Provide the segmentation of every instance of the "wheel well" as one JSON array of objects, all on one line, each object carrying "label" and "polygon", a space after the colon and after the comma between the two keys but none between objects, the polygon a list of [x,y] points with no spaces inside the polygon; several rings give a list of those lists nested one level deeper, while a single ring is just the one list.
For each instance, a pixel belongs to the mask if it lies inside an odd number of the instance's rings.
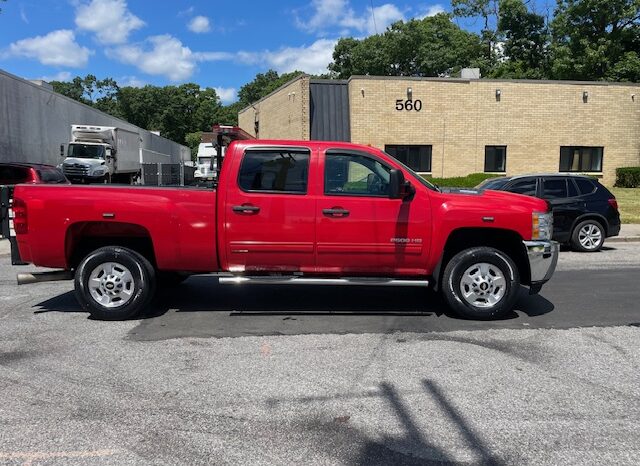
[{"label": "wheel well", "polygon": [[530,268],[528,258],[523,243],[522,237],[517,233],[509,230],[485,228],[463,228],[454,231],[450,234],[445,245],[442,257],[436,269],[437,283],[441,283],[442,275],[447,264],[451,258],[461,251],[469,248],[482,246],[495,248],[503,252],[513,260],[517,267],[520,275],[521,283],[527,285],[531,283]]},{"label": "wheel well", "polygon": [[129,248],[141,254],[155,267],[156,263],[153,245],[149,232],[139,225],[115,222],[83,222],[72,225],[67,231],[65,243],[65,251],[68,267],[74,270],[84,258],[91,252],[101,247],[108,246],[120,246]]},{"label": "wheel well", "polygon": [[608,222],[605,218],[595,214],[586,214],[576,219],[573,224],[571,228],[570,235],[570,240],[573,236],[574,230],[578,224],[586,220],[594,220],[598,222],[603,227],[606,237],[608,234],[609,227]]}]

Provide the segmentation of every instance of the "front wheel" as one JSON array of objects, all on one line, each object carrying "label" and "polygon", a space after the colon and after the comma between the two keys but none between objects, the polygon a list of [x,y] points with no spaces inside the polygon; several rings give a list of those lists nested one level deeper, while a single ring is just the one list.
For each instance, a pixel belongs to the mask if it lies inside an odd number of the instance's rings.
[{"label": "front wheel", "polygon": [[441,288],[445,299],[449,305],[457,314],[471,319],[488,320],[502,317],[512,310],[518,295],[520,286],[520,279],[518,269],[511,258],[499,250],[488,247],[475,247],[461,251],[450,260],[445,268]]},{"label": "front wheel", "polygon": [[142,311],[151,300],[155,292],[155,272],[153,267],[146,258],[134,251],[123,247],[109,246],[97,249],[84,258],[78,267],[75,274],[75,291],[77,299],[83,308],[89,312],[93,318],[101,320],[124,320],[132,318]]}]

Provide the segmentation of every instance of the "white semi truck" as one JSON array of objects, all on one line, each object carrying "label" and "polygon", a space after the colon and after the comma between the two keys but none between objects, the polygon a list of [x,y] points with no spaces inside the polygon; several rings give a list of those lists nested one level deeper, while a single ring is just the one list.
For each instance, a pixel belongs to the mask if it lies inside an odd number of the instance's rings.
[{"label": "white semi truck", "polygon": [[198,148],[196,165],[196,169],[194,176],[197,181],[212,180],[216,177],[217,167],[217,151],[212,143],[200,143]]}]

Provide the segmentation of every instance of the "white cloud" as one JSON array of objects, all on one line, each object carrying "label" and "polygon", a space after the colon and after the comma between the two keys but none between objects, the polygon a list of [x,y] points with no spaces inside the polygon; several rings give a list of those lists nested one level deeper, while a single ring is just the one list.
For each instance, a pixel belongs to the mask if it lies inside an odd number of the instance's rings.
[{"label": "white cloud", "polygon": [[194,52],[194,56],[197,61],[218,61],[233,60],[236,56],[235,54],[227,52]]},{"label": "white cloud", "polygon": [[20,16],[23,22],[27,24],[29,24],[29,20],[27,16],[23,5],[20,5]]},{"label": "white cloud", "polygon": [[71,80],[72,79],[72,75],[70,72],[66,71],[61,71],[54,75],[43,76],[36,79],[48,82],[54,81],[67,82]]},{"label": "white cloud", "polygon": [[191,77],[195,70],[197,58],[190,49],[182,44],[180,40],[170,35],[162,35],[149,37],[144,45],[125,45],[107,51],[108,56],[115,58],[124,63],[133,65],[147,74],[165,76],[172,81],[182,81]]},{"label": "white cloud", "polygon": [[214,88],[222,103],[227,104],[231,103],[237,100],[237,92],[236,88],[228,88],[216,87]]},{"label": "white cloud", "polygon": [[41,64],[48,65],[81,68],[87,65],[89,57],[92,53],[88,48],[79,45],[75,40],[74,32],[70,30],[56,30],[45,35],[20,40],[9,45],[8,51],[5,55],[24,57],[38,60]]},{"label": "white cloud", "polygon": [[444,13],[446,11],[443,6],[444,5],[439,4],[435,4],[428,7],[427,8],[422,15],[418,17],[421,19],[434,16],[440,13]]},{"label": "white cloud", "polygon": [[328,64],[332,61],[332,55],[337,40],[321,39],[306,47],[289,47],[283,48],[277,51],[266,51],[258,53],[252,52],[240,52],[237,54],[239,61],[249,64],[263,64],[273,68],[280,73],[290,72],[295,70],[299,70],[311,74],[319,74],[326,73]]},{"label": "white cloud", "polygon": [[76,9],[76,14],[75,23],[79,29],[93,32],[100,43],[107,44],[121,44],[126,42],[131,32],[144,26],[145,24],[141,19],[134,15],[129,11],[125,0],[91,0],[90,3],[79,3]]},{"label": "white cloud", "polygon": [[195,16],[188,24],[188,29],[195,33],[205,33],[210,31],[210,22],[208,18],[204,16]]},{"label": "white cloud", "polygon": [[297,19],[297,23],[300,28],[312,32],[322,32],[327,29],[336,27],[341,28],[347,33],[351,31],[370,34],[381,33],[393,22],[404,19],[403,13],[394,5],[389,3],[373,8],[367,7],[363,13],[359,15],[352,9],[348,0],[312,0],[313,15],[307,22]]},{"label": "white cloud", "polygon": [[140,79],[135,76],[123,76],[117,80],[120,87],[132,87],[139,88],[143,87],[148,84],[148,83]]}]

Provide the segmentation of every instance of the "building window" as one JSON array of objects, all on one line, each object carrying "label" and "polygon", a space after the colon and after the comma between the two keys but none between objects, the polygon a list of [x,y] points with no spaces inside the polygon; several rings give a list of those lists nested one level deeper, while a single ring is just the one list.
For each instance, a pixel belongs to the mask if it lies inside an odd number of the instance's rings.
[{"label": "building window", "polygon": [[392,156],[415,171],[418,172],[431,172],[432,168],[432,145],[385,145],[385,152]]},{"label": "building window", "polygon": [[603,147],[564,146],[560,147],[560,172],[602,172],[603,154]]},{"label": "building window", "polygon": [[506,172],[506,146],[485,146],[485,157],[484,172]]}]

